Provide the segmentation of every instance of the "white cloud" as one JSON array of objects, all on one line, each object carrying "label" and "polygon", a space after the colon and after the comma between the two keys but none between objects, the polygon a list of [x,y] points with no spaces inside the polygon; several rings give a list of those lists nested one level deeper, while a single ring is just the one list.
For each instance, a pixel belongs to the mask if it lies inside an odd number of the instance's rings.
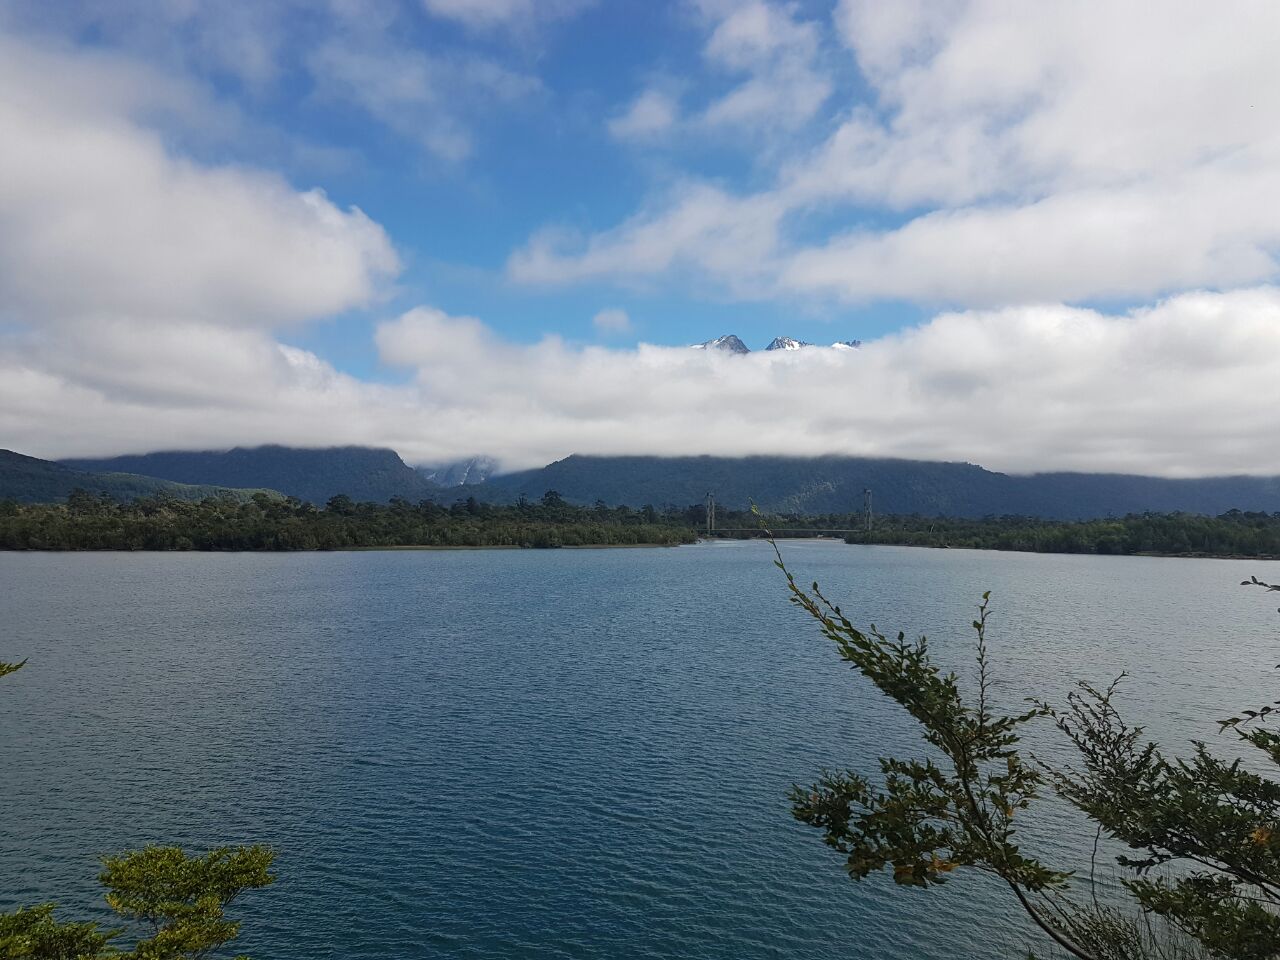
[{"label": "white cloud", "polygon": [[[757,193],[683,177],[614,229],[581,238],[549,229],[509,258],[509,274],[528,283],[683,276],[714,280],[739,295],[958,300],[969,306],[851,351],[810,348],[737,357],[680,348],[573,346],[553,336],[531,345],[506,340],[480,321],[422,307],[378,326],[376,346],[383,361],[407,373],[402,385],[364,383],[278,337],[285,327],[375,302],[399,265],[386,233],[362,213],[252,166],[199,163],[151,125],[157,114],[191,113],[190,126],[227,122],[211,98],[163,73],[107,56],[0,41],[0,417],[0,444],[46,457],[260,443],[389,445],[413,461],[438,462],[487,450],[519,468],[573,453],[841,453],[972,460],[994,468],[1120,470],[1168,474],[1280,473],[1280,449],[1268,400],[1280,379],[1280,291],[1273,287],[1187,293],[1120,315],[1039,302],[1273,281],[1280,233],[1271,212],[1280,204],[1280,69],[1265,44],[1271,7],[1257,8],[1255,30],[1234,31],[1188,5],[1171,4],[1150,24],[1128,6],[1097,5],[1089,30],[1058,9],[1034,18],[1009,5],[954,3],[940,20],[931,6],[843,3],[839,23],[871,86],[869,98],[848,108],[820,150],[795,153]],[[356,98],[394,125],[407,117],[459,119],[413,129],[439,153],[465,153],[470,124],[445,91],[462,81],[496,99],[524,96],[526,79],[481,60],[442,61],[367,39],[315,50],[337,96]],[[788,7],[718,6],[706,57],[735,79],[724,103],[806,46],[809,27]],[[624,327],[622,311],[602,311],[594,321],[603,334]],[[698,110],[674,124],[710,123]]]},{"label": "white cloud", "polygon": [[672,97],[660,91],[649,89],[640,94],[625,111],[610,120],[608,126],[611,135],[620,140],[642,140],[669,131],[676,122],[679,114],[678,105]]},{"label": "white cloud", "polygon": [[631,331],[632,325],[630,318],[626,311],[618,308],[611,308],[599,311],[592,319],[593,327],[601,334],[624,334]]},{"label": "white cloud", "polygon": [[652,211],[646,209],[613,230],[582,239],[553,229],[536,236],[508,259],[507,272],[515,280],[526,283],[566,283],[598,277],[645,277],[676,270],[702,271],[723,279],[745,294],[767,268],[776,248],[779,224],[786,211],[773,194],[739,199],[713,186],[698,183],[680,185],[665,204]]},{"label": "white cloud", "polygon": [[[104,44],[119,48],[148,61],[162,63],[174,74],[190,69],[234,78],[250,88],[261,90],[275,83],[281,75],[282,49],[298,27],[290,18],[315,6],[306,0],[114,0],[108,4],[95,0],[7,0],[0,10],[0,28],[6,22],[24,29],[46,29],[63,36],[92,35]],[[363,19],[368,22],[375,0],[363,0]]]},{"label": "white cloud", "polygon": [[49,456],[272,442],[318,445],[360,443],[391,446],[412,462],[440,462],[485,450],[499,454],[507,467],[535,466],[568,454],[848,454],[971,461],[1002,470],[1109,470],[1178,476],[1233,473],[1280,474],[1280,447],[1268,398],[1280,380],[1280,289],[1263,287],[1228,293],[1189,293],[1122,315],[1051,305],[947,313],[895,335],[866,341],[858,351],[814,348],[735,355],[643,344],[633,349],[572,346],[553,336],[528,346],[503,339],[480,321],[420,307],[378,327],[377,345],[384,362],[409,370],[411,381],[398,387],[360,383],[304,351],[279,345],[260,332],[181,324],[144,340],[129,339],[129,327],[103,323],[77,346],[38,339],[0,349],[0,433],[9,447]]},{"label": "white cloud", "polygon": [[1280,241],[1280,226],[1261,212],[1280,203],[1280,168],[1236,175],[1229,163],[1218,169],[1206,168],[1175,183],[1132,186],[1120,191],[1097,188],[1071,191],[1028,204],[976,206],[921,215],[897,230],[839,235],[820,248],[795,252],[779,268],[780,287],[855,299],[898,299],[993,304],[1033,300],[1147,297],[1164,291],[1206,286],[1232,286],[1271,279],[1276,273],[1275,247]]},{"label": "white cloud", "polygon": [[[383,280],[398,271],[398,259],[383,231],[356,208],[340,209],[317,190],[299,192],[275,175],[241,167],[203,166],[169,152],[160,136],[140,125],[132,115],[149,107],[150,97],[136,70],[103,60],[87,66],[73,57],[0,38],[0,85],[13,94],[0,103],[0,247],[0,292],[6,309],[28,319],[62,319],[91,314],[217,319],[228,324],[281,324],[334,313],[371,301]],[[37,77],[62,78],[61,82],[36,82]],[[163,85],[163,76],[150,76],[151,83]],[[101,96],[88,90],[96,79]]]},{"label": "white cloud", "polygon": [[[616,227],[579,239],[542,231],[509,259],[511,277],[526,282],[571,282],[599,278],[634,280],[682,271],[699,274],[737,295],[993,304],[1116,297],[1143,299],[1197,286],[1223,287],[1274,279],[1280,272],[1280,224],[1265,213],[1280,204],[1280,65],[1268,41],[1280,28],[1280,7],[1240,2],[1225,10],[1185,1],[1152,7],[1138,2],[1018,5],[986,0],[932,4],[841,0],[834,19],[868,86],[847,90],[844,109],[821,146],[782,155],[770,186],[750,194],[689,178]],[[778,8],[709,3],[720,22],[707,53],[728,67],[769,61],[789,36]],[[707,249],[711,237],[722,241],[714,256]]]},{"label": "white cloud", "polygon": [[[54,5],[40,0],[14,0],[0,4],[0,27],[53,38],[93,35],[103,46],[165,68],[166,75],[225,89],[228,80],[237,82],[253,107],[276,100],[303,111],[319,102],[349,104],[439,159],[452,164],[471,156],[476,123],[495,108],[515,102],[542,88],[537,78],[499,63],[470,43],[434,41],[440,24],[429,21],[422,10],[477,27],[501,26],[524,33],[537,24],[570,15],[583,5],[575,0],[466,0],[429,0],[421,8],[416,0],[217,0],[62,0]],[[254,131],[260,141],[289,136],[274,126]],[[314,144],[296,144],[298,154],[317,149]],[[417,33],[424,25],[431,30],[424,43]],[[76,55],[90,59],[83,47]]]},{"label": "white cloud", "polygon": [[360,48],[346,39],[322,44],[311,53],[308,64],[323,96],[356,104],[399,134],[417,142],[438,158],[455,163],[468,157],[474,149],[470,123],[480,105],[514,102],[540,89],[540,83],[532,76],[511,71],[491,61],[474,55],[455,57],[433,56],[380,38]]},{"label": "white cloud", "polygon": [[814,116],[833,91],[830,79],[817,67],[820,39],[817,23],[799,20],[793,7],[757,0],[714,10],[711,17],[715,25],[704,49],[704,58],[715,68],[737,74],[746,74],[747,79],[707,106],[700,119],[710,127],[735,126],[756,132],[802,127]]},{"label": "white cloud", "polygon": [[672,77],[643,91],[607,123],[610,134],[619,141],[660,142],[665,146],[703,142],[710,138],[751,143],[753,149],[774,153],[816,116],[833,91],[833,84],[821,67],[822,37],[818,23],[801,19],[795,6],[761,0],[742,2],[697,2],[693,4],[699,23],[708,33],[701,55],[711,93],[682,115],[679,102],[669,91],[689,86],[685,78]]},{"label": "white cloud", "polygon": [[[286,418],[320,429],[327,416],[338,434],[378,393],[273,340],[273,330],[373,303],[399,268],[397,256],[383,230],[356,208],[341,209],[317,190],[299,191],[277,176],[242,166],[201,164],[173,152],[142,118],[180,104],[199,109],[201,101],[181,99],[183,87],[164,74],[106,55],[84,56],[0,37],[0,83],[9,93],[0,110],[0,316],[7,322],[0,344],[0,436],[9,447],[69,451],[79,444],[95,451],[188,444],[193,436],[218,439]],[[337,402],[357,395],[349,411]]]},{"label": "white cloud", "polygon": [[503,451],[513,464],[538,464],[571,452],[684,454],[769,452],[799,454],[842,453],[972,461],[1017,472],[1052,468],[1171,474],[1280,473],[1280,441],[1272,430],[1273,412],[1264,401],[1280,380],[1280,290],[1262,287],[1228,294],[1192,293],[1119,316],[1056,305],[951,313],[851,351],[816,348],[735,355],[642,345],[633,351],[569,346],[554,338],[526,347],[504,342],[474,319],[454,320],[437,311],[413,311],[379,331],[384,360],[414,369],[419,402],[436,416],[448,416],[473,448]]},{"label": "white cloud", "polygon": [[592,4],[595,0],[422,0],[423,7],[433,15],[460,23],[471,29],[486,30],[505,27],[527,28],[536,23],[567,18],[576,14]]},{"label": "white cloud", "polygon": [[0,346],[0,445],[38,456],[101,455],[162,449],[226,448],[245,443],[279,442],[321,446],[395,437],[391,425],[412,420],[394,390],[360,382],[337,372],[313,354],[280,344],[261,332],[192,324],[143,329],[131,320],[84,327],[75,340],[60,339],[47,330],[23,346]]}]

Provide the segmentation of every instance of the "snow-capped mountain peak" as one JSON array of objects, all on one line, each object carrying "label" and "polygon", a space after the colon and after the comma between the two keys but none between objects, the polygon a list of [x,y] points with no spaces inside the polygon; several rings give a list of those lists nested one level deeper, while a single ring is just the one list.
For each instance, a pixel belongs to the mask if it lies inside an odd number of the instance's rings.
[{"label": "snow-capped mountain peak", "polygon": [[419,473],[426,479],[443,487],[456,487],[484,483],[497,471],[498,463],[493,458],[486,456],[478,456],[435,467],[417,467]]},{"label": "snow-capped mountain peak", "polygon": [[729,334],[698,344],[691,345],[693,349],[699,349],[718,350],[735,354],[745,354],[751,351],[736,335]]},{"label": "snow-capped mountain peak", "polygon": [[781,336],[773,339],[766,348],[766,350],[785,350],[789,351],[798,350],[811,345],[810,343],[789,337]]},{"label": "snow-capped mountain peak", "polygon": [[[690,345],[690,349],[709,350],[716,350],[738,355],[752,352],[740,338],[735,335],[729,334],[697,344]],[[780,336],[775,338],[766,346],[765,351],[793,351],[817,346],[812,343],[785,336]],[[859,339],[833,342],[828,349],[850,350],[862,346]]]}]

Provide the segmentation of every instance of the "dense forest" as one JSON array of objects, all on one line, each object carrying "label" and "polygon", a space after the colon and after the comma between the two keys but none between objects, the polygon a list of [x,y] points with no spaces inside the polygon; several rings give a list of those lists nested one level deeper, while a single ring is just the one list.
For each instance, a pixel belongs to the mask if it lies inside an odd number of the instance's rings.
[{"label": "dense forest", "polygon": [[[440,498],[444,489],[405,463],[393,450],[353,446],[311,449],[271,445],[222,451],[184,452],[174,451],[99,459],[65,460],[64,465],[80,470],[125,472],[187,484],[215,484],[226,487],[264,489],[295,497],[319,506],[333,496],[345,494],[358,501],[389,503],[393,497],[402,497],[415,503],[425,498]],[[549,487],[545,485],[536,492],[538,496]]]},{"label": "dense forest", "polygon": [[[701,501],[710,490],[721,504],[741,511],[751,502],[775,511],[797,515],[860,510],[865,489],[872,490],[877,511],[886,514],[967,517],[1014,515],[1077,520],[1153,511],[1218,514],[1231,508],[1280,511],[1280,477],[1215,477],[1176,479],[1110,474],[1050,473],[1021,476],[998,473],[972,464],[834,456],[804,457],[760,456],[743,457],[571,456],[537,469],[494,476],[491,462],[472,474],[477,461],[424,472],[407,465],[393,450],[355,447],[308,449],[268,446],[204,452],[162,452],[136,456],[64,462],[77,470],[124,472],[177,482],[272,490],[320,505],[342,492],[357,500],[386,503],[398,495],[415,503],[426,497],[450,503],[459,494],[494,503],[514,503],[522,496],[533,501],[552,488],[573,504],[590,505],[598,500],[640,508],[646,503],[682,505]],[[28,481],[17,500],[29,502],[61,500],[71,491],[64,476],[62,486],[41,491]],[[464,476],[482,480],[461,490],[440,483]],[[13,494],[6,491],[5,463],[0,458],[0,499]]]},{"label": "dense forest", "polygon": [[1233,510],[1216,517],[1182,513],[1163,514],[1143,513],[1116,518],[1071,522],[1054,522],[1021,517],[990,518],[978,521],[916,517],[888,517],[879,519],[870,531],[856,530],[845,537],[848,543],[875,544],[900,544],[1061,553],[1199,555],[1280,558],[1280,513],[1245,512]]},{"label": "dense forest", "polygon": [[562,547],[598,545],[674,544],[692,542],[697,535],[682,514],[660,515],[653,509],[572,506],[550,490],[538,501],[522,500],[513,505],[495,506],[470,498],[446,505],[426,499],[415,504],[399,498],[389,504],[359,503],[341,494],[319,509],[298,499],[258,493],[246,501],[220,496],[192,502],[168,497],[148,497],[122,503],[108,497],[77,490],[62,504],[24,504],[0,500],[0,550],[318,550],[408,547]]},{"label": "dense forest", "polygon": [[21,503],[45,503],[63,500],[78,489],[117,500],[129,500],[140,497],[159,496],[188,500],[198,500],[214,496],[223,496],[246,501],[258,489],[233,489],[208,483],[186,484],[153,477],[120,472],[93,472],[72,468],[59,463],[26,456],[0,448],[0,501],[11,500]]},{"label": "dense forest", "polygon": [[1280,478],[1235,476],[1178,479],[1112,474],[1060,473],[1009,475],[971,464],[837,456],[815,457],[732,457],[572,456],[536,470],[493,477],[473,490],[478,498],[496,500],[521,494],[534,498],[546,489],[556,489],[572,502],[589,503],[599,498],[613,504],[686,504],[702,500],[710,490],[720,504],[741,511],[752,501],[764,508],[786,514],[826,514],[861,510],[864,489],[871,489],[878,513],[977,518],[1015,514],[1064,520],[1078,520],[1145,512],[1219,514],[1232,508],[1280,511]]},{"label": "dense forest", "polygon": [[[550,547],[689,543],[706,534],[703,504],[681,508],[577,506],[550,490],[537,500],[522,498],[513,504],[496,505],[468,496],[446,504],[427,499],[414,503],[399,497],[384,505],[337,495],[320,508],[298,499],[260,492],[246,499],[222,495],[195,501],[160,495],[121,502],[103,494],[75,491],[61,504],[25,504],[0,499],[0,550],[317,550],[410,547]],[[780,536],[843,536],[847,543],[967,548],[1062,553],[1198,555],[1280,558],[1280,515],[1233,510],[1216,517],[1185,513],[1144,513],[1100,520],[1060,521],[1010,516],[976,520],[913,515],[876,517],[868,532],[861,514],[840,513],[819,515],[717,510],[716,538],[761,537],[765,526]]]},{"label": "dense forest", "polygon": [[1061,553],[1088,553],[1108,555],[1148,554],[1198,556],[1234,556],[1256,558],[1280,558],[1280,513],[1230,511],[1216,517],[1186,513],[1145,513],[1088,521],[1059,521],[1013,516],[974,519],[909,516],[876,516],[868,532],[862,514],[762,516],[745,511],[719,511],[717,522],[719,537],[759,537],[761,522],[782,536],[841,535],[849,544],[900,545]]}]

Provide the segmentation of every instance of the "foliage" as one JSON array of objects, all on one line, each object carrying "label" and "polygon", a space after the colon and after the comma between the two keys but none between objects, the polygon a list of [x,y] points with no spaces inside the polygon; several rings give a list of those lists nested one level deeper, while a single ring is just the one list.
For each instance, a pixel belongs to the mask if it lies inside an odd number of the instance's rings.
[{"label": "foliage", "polygon": [[[47,903],[0,915],[0,960],[196,960],[209,956],[239,935],[240,923],[227,917],[226,910],[245,890],[263,888],[275,880],[269,871],[275,853],[263,845],[218,848],[203,856],[187,856],[180,848],[157,846],[104,858],[100,881],[106,889],[106,902],[118,916],[142,930],[132,949],[122,951],[114,946],[124,930],[103,930],[95,922],[60,922],[54,917],[55,905]],[[0,663],[0,677],[22,668],[23,663]]]},{"label": "foliage", "polygon": [[[927,640],[856,628],[816,585],[801,588],[777,554],[793,602],[814,619],[845,661],[913,718],[936,759],[882,758],[878,782],[854,772],[824,774],[818,783],[792,791],[793,815],[822,831],[825,842],[844,857],[846,870],[856,880],[890,867],[897,883],[925,887],[946,882],[957,869],[972,868],[996,875],[1055,947],[1083,960],[1138,960],[1150,957],[1213,957],[1225,960],[1262,960],[1280,955],[1280,783],[1249,769],[1241,759],[1220,760],[1202,743],[1194,743],[1190,759],[1170,759],[1136,727],[1126,725],[1113,703],[1117,685],[1099,689],[1081,683],[1060,710],[1041,702],[1009,715],[993,707],[986,635],[990,597],[984,595],[976,620],[977,689],[971,700],[962,695],[958,676],[936,665]],[[1072,900],[1069,869],[1043,862],[1021,850],[1014,818],[1038,799],[1049,786],[1096,823],[1098,830],[1136,852],[1118,859],[1131,905]],[[1082,763],[1079,769],[1056,769],[1026,761],[1020,745],[1023,726],[1042,717],[1052,720],[1075,747]],[[1278,712],[1280,701],[1221,723],[1273,763],[1280,763],[1280,730],[1258,725]]]},{"label": "foliage", "polygon": [[26,661],[16,662],[18,663],[9,663],[0,661],[0,678],[14,672],[24,666]]},{"label": "foliage", "polygon": [[1061,553],[1203,555],[1269,558],[1280,556],[1280,514],[1232,510],[1215,517],[1184,513],[1159,514],[1147,513],[1087,521],[1053,521],[1024,517],[1003,517],[978,520],[912,517],[883,517],[876,520],[870,533],[852,524],[846,542],[864,544],[892,544]]},{"label": "foliage", "polygon": [[244,500],[253,494],[255,490],[234,490],[208,483],[186,484],[153,477],[117,472],[90,472],[0,449],[0,515],[12,512],[18,503],[51,502],[65,498],[78,488],[94,496],[106,496],[116,500],[131,500],[136,498],[160,495],[173,498],[193,500],[218,495]]},{"label": "foliage", "polygon": [[725,509],[744,509],[750,498],[769,510],[790,514],[851,514],[860,511],[865,488],[873,490],[876,510],[884,514],[978,517],[1012,514],[1064,518],[1100,517],[1148,510],[1217,514],[1233,507],[1280,511],[1280,481],[1273,477],[1232,477],[1172,479],[1104,474],[1041,474],[1015,477],[971,464],[841,456],[794,457],[778,456],[727,457],[593,456],[573,455],[539,469],[495,477],[475,489],[477,497],[524,496],[534,500],[547,488],[558,489],[570,502],[589,503],[600,497],[612,504],[688,504],[701,501],[710,490]]},{"label": "foliage", "polygon": [[75,960],[104,956],[112,934],[100,930],[96,924],[91,922],[61,923],[53,918],[54,904],[44,904],[33,908],[21,908],[13,914],[0,915],[0,958],[7,960]]},{"label": "foliage", "polygon": [[[864,488],[872,488],[878,513],[976,518],[1009,514],[1062,518],[1116,517],[1137,511],[1219,513],[1232,507],[1280,511],[1280,479],[1261,477],[1175,479],[1099,474],[1043,474],[1014,477],[969,464],[839,456],[799,457],[769,456],[738,457],[582,456],[575,454],[541,468],[494,476],[458,490],[491,503],[537,500],[546,489],[556,489],[569,503],[590,504],[597,500],[639,508],[648,502],[662,507],[700,502],[710,490],[725,509],[745,509],[750,495],[769,509],[785,513],[851,515],[861,508]],[[313,449],[266,446],[206,452],[168,452],[51,464],[0,452],[0,501],[8,497],[24,502],[53,502],[63,498],[77,485],[97,493],[104,471],[154,485],[149,489],[131,488],[121,499],[153,493],[162,481],[277,491],[319,505],[341,492],[358,501],[387,502],[397,496],[413,501],[453,496],[459,491],[438,486],[431,481],[449,473],[414,471],[391,450],[356,447]],[[23,461],[47,468],[39,478],[16,479],[23,491],[16,494],[10,470]],[[47,470],[93,471],[95,483],[48,477]]]},{"label": "foliage", "polygon": [[[1058,521],[1019,516],[988,517],[983,519],[888,515],[875,517],[870,531],[866,531],[862,514],[776,515],[769,517],[769,524],[790,536],[840,534],[850,544],[895,545],[1110,555],[1232,556],[1256,558],[1280,557],[1280,513],[1273,514],[1232,510],[1215,517],[1186,513],[1146,513],[1086,521]],[[757,517],[748,511],[718,511],[718,536],[747,538],[761,536]]]},{"label": "foliage", "polygon": [[384,547],[465,546],[552,547],[594,545],[670,544],[691,542],[696,535],[683,516],[659,516],[654,510],[572,506],[550,493],[539,502],[496,507],[470,498],[447,505],[428,500],[413,504],[397,497],[388,505],[358,503],[346,495],[333,496],[322,510],[294,498],[280,499],[259,493],[246,502],[214,497],[195,503],[156,496],[125,504],[77,491],[64,504],[18,505],[8,513],[0,512],[0,550],[317,550]]},{"label": "foliage", "polygon": [[173,451],[95,460],[69,460],[66,464],[84,470],[123,472],[190,484],[212,484],[235,488],[265,488],[318,505],[325,503],[331,496],[344,493],[359,501],[387,502],[397,496],[415,500],[439,494],[440,488],[409,466],[393,450],[354,446],[311,449],[269,445],[251,448],[239,447],[223,451]]},{"label": "foliage", "polygon": [[202,857],[189,857],[178,847],[152,847],[105,859],[100,880],[107,890],[106,901],[116,914],[142,928],[143,934],[129,951],[119,951],[113,944],[123,931],[103,931],[96,923],[56,921],[53,904],[45,904],[0,916],[0,958],[7,960],[94,960],[107,957],[122,960],[181,960],[205,957],[237,937],[241,924],[226,917],[226,908],[245,890],[264,887],[274,880],[268,871],[274,854],[264,846],[218,848]]}]

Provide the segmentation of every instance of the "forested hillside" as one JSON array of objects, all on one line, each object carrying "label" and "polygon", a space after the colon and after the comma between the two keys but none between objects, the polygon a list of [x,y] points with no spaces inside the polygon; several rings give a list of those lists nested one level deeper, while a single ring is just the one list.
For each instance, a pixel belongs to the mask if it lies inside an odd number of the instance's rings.
[{"label": "forested hillside", "polygon": [[322,510],[300,500],[259,494],[244,502],[220,497],[193,502],[154,497],[123,504],[77,492],[64,503],[29,505],[0,501],[0,550],[277,550],[281,551],[438,546],[556,547],[602,545],[667,545],[694,541],[696,532],[680,516],[658,517],[652,511],[568,505],[552,493],[537,501],[498,507],[471,499],[446,505],[427,500],[414,504],[400,498],[387,505],[355,502],[345,496],[332,497]]},{"label": "forested hillside", "polygon": [[630,506],[675,504],[682,505],[701,500],[710,491],[725,508],[743,509],[752,501],[773,511],[806,514],[843,513],[862,509],[863,489],[872,489],[874,509],[880,513],[962,517],[1017,515],[1062,519],[1080,519],[1149,511],[1219,514],[1232,509],[1280,512],[1280,478],[1229,477],[1177,480],[1125,475],[1060,473],[1016,476],[990,471],[974,464],[846,457],[791,458],[787,457],[600,457],[572,456],[543,468],[492,478],[487,496],[532,496],[553,488],[572,501],[590,503],[597,499]]},{"label": "forested hillside", "polygon": [[855,529],[845,537],[850,544],[890,544],[1061,553],[1193,555],[1271,558],[1280,556],[1280,514],[1232,511],[1216,516],[1181,513],[1143,513],[1114,518],[1069,522],[1039,520],[1025,517],[1007,517],[972,520],[916,517],[884,517],[874,522],[871,531]]},{"label": "forested hillside", "polygon": [[236,448],[227,451],[165,452],[100,459],[83,459],[63,461],[69,466],[92,470],[126,471],[183,483],[201,483],[227,486],[269,488],[317,505],[336,495],[346,495],[357,501],[386,502],[396,496],[415,501],[439,493],[441,488],[410,468],[393,450],[352,446],[313,449],[272,446]]},{"label": "forested hillside", "polygon": [[[1147,512],[1184,512],[1217,515],[1232,509],[1280,512],[1280,477],[1227,477],[1175,480],[1130,475],[1058,473],[1017,476],[994,472],[974,464],[835,456],[804,458],[762,456],[738,457],[572,456],[540,468],[486,478],[483,483],[444,488],[409,466],[392,450],[356,447],[317,449],[263,447],[197,453],[169,452],[107,459],[65,461],[74,467],[131,472],[178,482],[272,489],[317,505],[340,493],[359,501],[386,503],[393,498],[451,500],[461,495],[492,503],[512,503],[523,497],[534,501],[550,488],[577,504],[683,506],[703,500],[709,491],[724,508],[743,509],[751,502],[774,511],[811,515],[861,510],[864,489],[871,489],[876,513],[974,518],[1013,515],[1060,519],[1084,519]],[[68,491],[61,489],[45,499],[60,499]],[[475,474],[484,477],[491,463]]]},{"label": "forested hillside", "polygon": [[234,489],[208,484],[187,484],[125,473],[107,473],[78,470],[53,462],[27,456],[7,450],[0,450],[0,501],[13,501],[19,503],[33,503],[65,500],[73,491],[80,490],[96,496],[104,495],[116,500],[125,501],[157,495],[187,500],[198,500],[215,495],[244,500],[256,491],[249,489]]}]

